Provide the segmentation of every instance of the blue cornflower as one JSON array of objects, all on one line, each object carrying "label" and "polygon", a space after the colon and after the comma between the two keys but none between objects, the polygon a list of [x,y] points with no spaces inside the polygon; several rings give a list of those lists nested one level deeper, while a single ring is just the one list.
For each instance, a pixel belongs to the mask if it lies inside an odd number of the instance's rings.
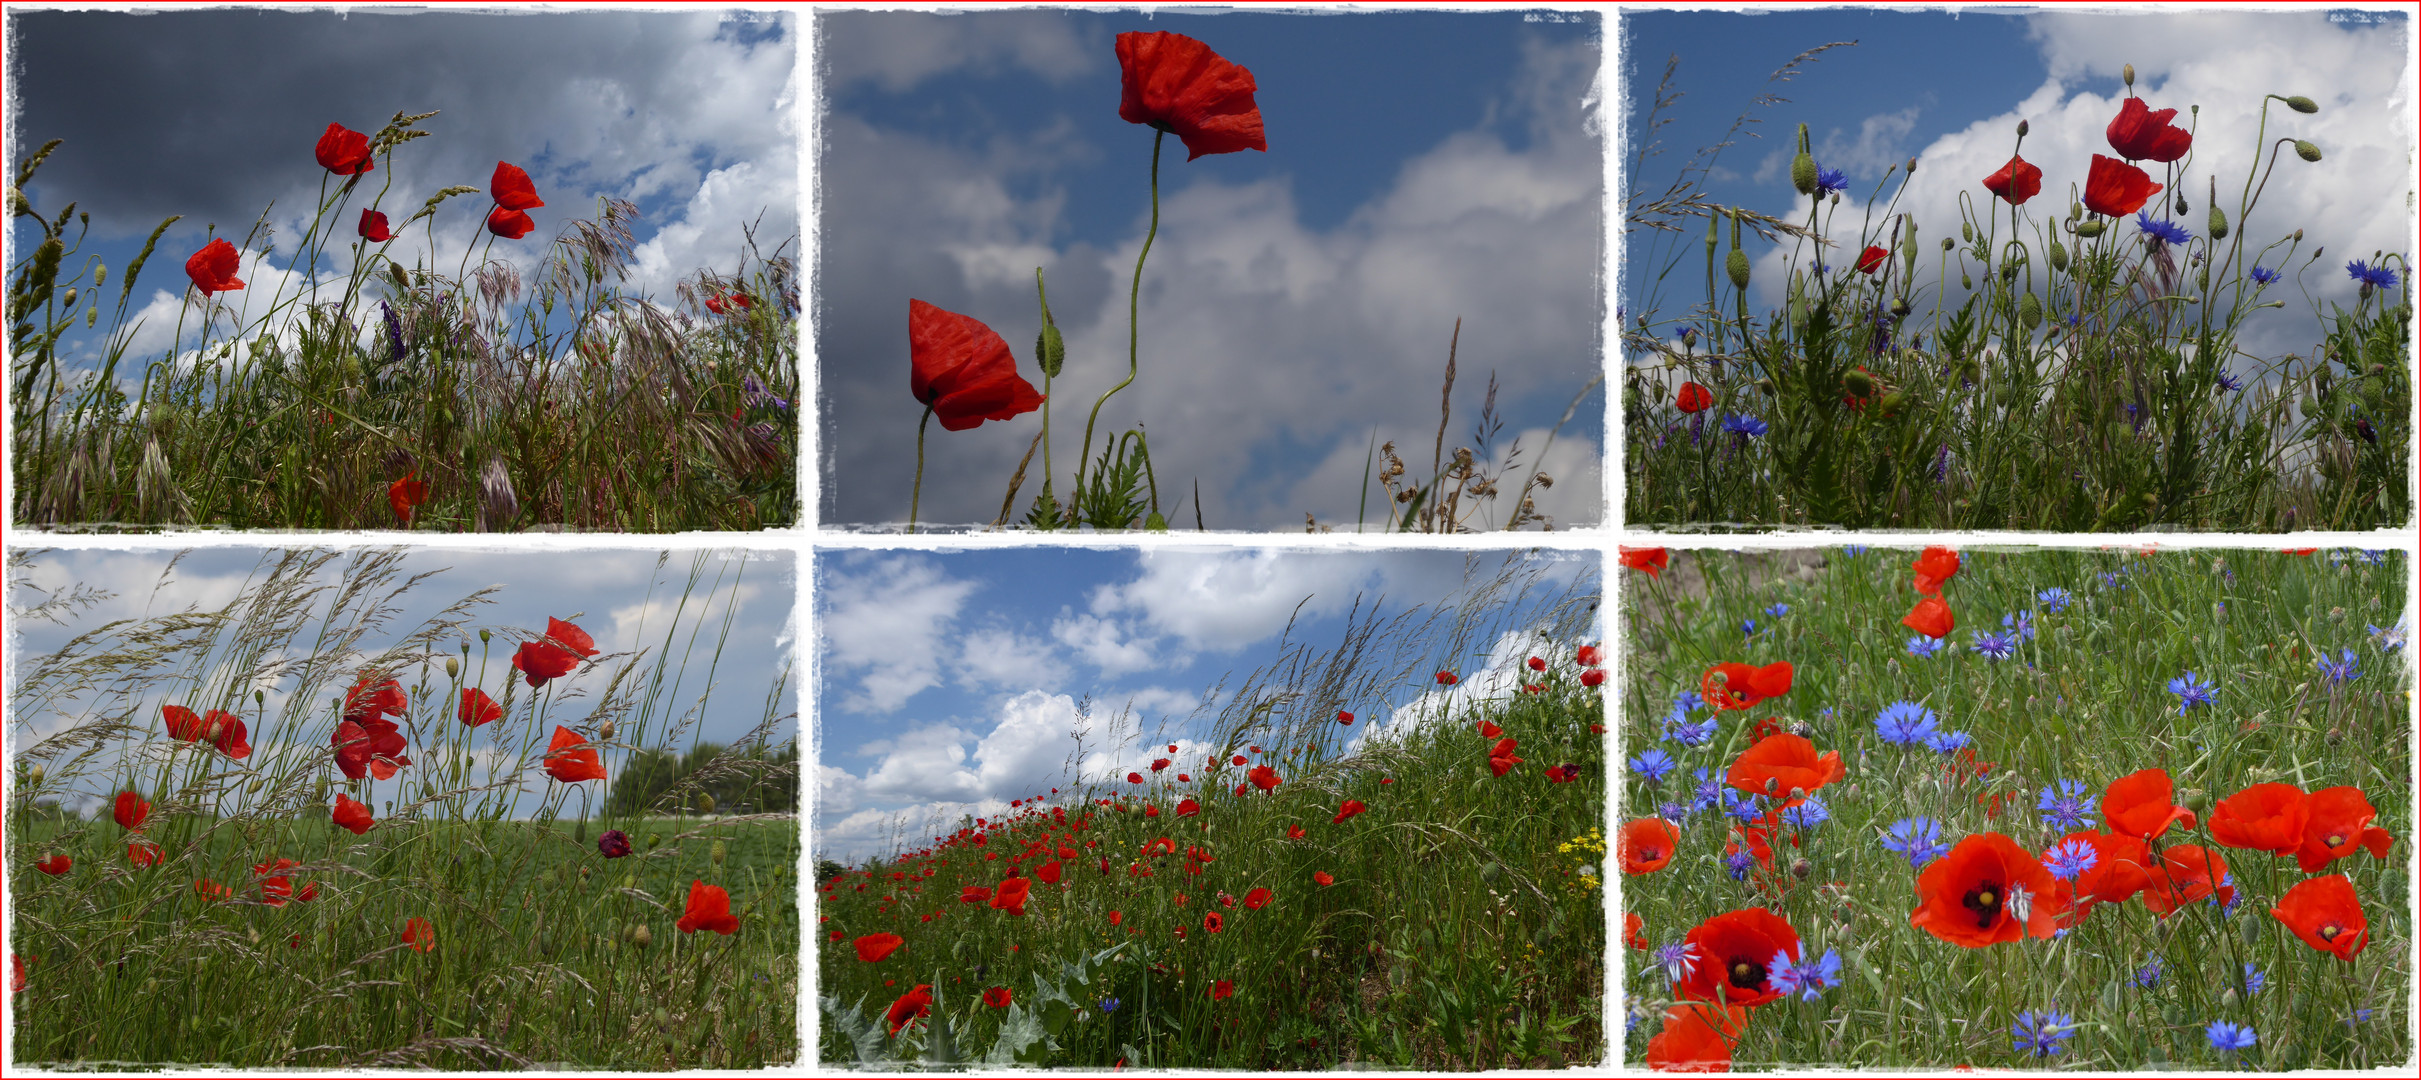
[{"label": "blue cornflower", "polygon": [[2180,677],[2168,681],[2167,690],[2180,698],[2180,715],[2184,715],[2189,708],[2200,705],[2209,705],[2215,700],[2216,685],[2201,680],[2190,669]]},{"label": "blue cornflower", "polygon": [[2135,971],[2134,982],[2141,988],[2150,989],[2157,986],[2165,971],[2165,963],[2158,954],[2147,955],[2146,963]]},{"label": "blue cornflower", "polygon": [[1826,168],[1818,164],[1816,177],[1817,187],[1816,197],[1820,198],[1833,192],[1844,190],[1846,186],[1846,177],[1843,170]]},{"label": "blue cornflower", "polygon": [[2323,657],[2317,661],[2318,671],[2332,684],[2341,684],[2352,680],[2360,675],[2356,654],[2349,650],[2342,650],[2340,661],[2333,662]]},{"label": "blue cornflower", "polygon": [[1677,713],[1666,720],[1667,730],[1666,737],[1690,747],[1702,746],[1711,740],[1717,726],[1717,719],[1711,716],[1702,720],[1692,721]]},{"label": "blue cornflower", "polygon": [[1738,414],[1726,416],[1722,426],[1726,432],[1745,437],[1759,437],[1769,432],[1769,425],[1756,417]]},{"label": "blue cornflower", "polygon": [[1708,768],[1699,768],[1695,775],[1698,783],[1694,791],[1692,810],[1700,811],[1713,809],[1722,804],[1722,796],[1727,790],[1720,779],[1710,779]]},{"label": "blue cornflower", "polygon": [[2064,612],[2070,603],[2071,595],[2069,591],[2060,587],[2050,587],[2039,592],[2037,598],[2047,614],[2058,614]]},{"label": "blue cornflower", "polygon": [[1661,749],[1652,749],[1629,759],[1627,764],[1631,771],[1638,775],[1651,785],[1660,784],[1665,775],[1677,768],[1677,763]]},{"label": "blue cornflower", "polygon": [[1882,846],[1907,858],[1913,868],[1921,868],[1948,851],[1950,845],[1941,842],[1938,823],[1928,818],[1919,817],[1898,820],[1881,839]]},{"label": "blue cornflower", "polygon": [[1113,997],[1105,997],[1098,1002],[1100,1008],[1105,1014],[1114,1012],[1120,1003],[1120,999]]},{"label": "blue cornflower", "polygon": [[2241,392],[2243,388],[2243,382],[2222,371],[2217,377],[2218,384],[2221,389],[2230,392]]},{"label": "blue cornflower", "polygon": [[1745,880],[1755,860],[1752,853],[1744,849],[1727,856],[1725,860],[1727,872],[1733,880]]},{"label": "blue cornflower", "polygon": [[2073,839],[2061,843],[2046,854],[2045,865],[2054,878],[2065,881],[2073,881],[2094,866],[2098,860],[2098,854],[2090,844],[2082,840]]},{"label": "blue cornflower", "polygon": [[2056,1010],[2022,1012],[2011,1028],[2015,1051],[2048,1058],[2064,1051],[2063,1041],[2073,1036],[2078,1028],[2072,1017]]},{"label": "blue cornflower", "polygon": [[1755,619],[1745,619],[1742,624],[1742,629],[1744,636],[1754,636],[1757,631],[1757,625]]},{"label": "blue cornflower", "polygon": [[2407,636],[2402,623],[2383,628],[2365,623],[2369,636],[2382,651],[2389,652],[2399,651],[2406,644]]},{"label": "blue cornflower", "polygon": [[2223,1052],[2240,1051],[2253,1047],[2257,1042],[2257,1036],[2251,1028],[2224,1021],[2215,1021],[2206,1028],[2206,1037],[2214,1050]]},{"label": "blue cornflower", "polygon": [[2351,1015],[2345,1021],[2349,1027],[2361,1023],[2367,1022],[2373,1014],[2373,1010],[2369,1008],[2356,1008]]},{"label": "blue cornflower", "polygon": [[2121,592],[2129,586],[2121,572],[2101,572],[2098,576],[2100,582],[2105,588]]},{"label": "blue cornflower", "polygon": [[2266,975],[2255,964],[2248,962],[2243,965],[2243,987],[2247,998],[2257,995],[2266,985]]},{"label": "blue cornflower", "polygon": [[1656,949],[1651,955],[1651,969],[1662,968],[1669,982],[1683,982],[1694,973],[1697,959],[1695,946],[1685,941],[1666,944]]},{"label": "blue cornflower", "polygon": [[1787,951],[1779,949],[1768,965],[1768,988],[1786,997],[1795,993],[1804,1001],[1817,1001],[1822,990],[1839,985],[1841,962],[1836,950],[1828,949],[1822,958],[1793,963]]},{"label": "blue cornflower", "polygon": [[2280,272],[2256,265],[2249,271],[2249,275],[2257,284],[2264,285],[2277,281],[2281,277]]},{"label": "blue cornflower", "polygon": [[1778,603],[1766,609],[1765,614],[1773,618],[1780,618],[1786,615],[1791,610],[1788,604]]},{"label": "blue cornflower", "polygon": [[2384,265],[2373,267],[2363,261],[2357,260],[2348,263],[2346,268],[2351,278],[2365,285],[2387,288],[2397,285],[2397,275],[2393,269]]},{"label": "blue cornflower", "polygon": [[1659,804],[1658,811],[1658,816],[1677,823],[1685,821],[1693,812],[1692,808],[1687,804],[1679,802],[1668,801]]},{"label": "blue cornflower", "polygon": [[1917,658],[1930,658],[1938,654],[1947,645],[1944,641],[1921,635],[1909,639],[1905,647],[1908,654]]},{"label": "blue cornflower", "polygon": [[2391,552],[2384,550],[2363,549],[2358,553],[2357,557],[2364,566],[2376,566],[2385,563]]},{"label": "blue cornflower", "polygon": [[1927,748],[1938,754],[1948,755],[1968,746],[1972,740],[1970,734],[1964,731],[1942,730],[1927,736],[1924,741]]},{"label": "blue cornflower", "polygon": [[1692,711],[1706,707],[1706,701],[1698,690],[1686,690],[1676,698],[1675,711]]},{"label": "blue cornflower", "polygon": [[2096,822],[2091,812],[2092,804],[2090,790],[2082,781],[2063,779],[2045,788],[2039,793],[2038,805],[2044,825],[2055,831],[2072,832],[2093,827]]},{"label": "blue cornflower", "polygon": [[1842,550],[1846,556],[1854,558],[1862,554],[1869,549],[1867,545],[1844,545]]},{"label": "blue cornflower", "polygon": [[1875,721],[1877,733],[1886,743],[1905,746],[1920,743],[1937,729],[1938,717],[1934,712],[1918,703],[1902,700],[1887,706],[1880,712]]},{"label": "blue cornflower", "polygon": [[2010,635],[1989,631],[1974,633],[1971,646],[1971,650],[1995,661],[2006,659],[2014,652],[2017,643]]},{"label": "blue cornflower", "polygon": [[2004,615],[2002,622],[2004,630],[2010,631],[2017,641],[2033,640],[2037,635],[2033,622],[2033,612],[2029,610],[2021,610],[2013,614]]},{"label": "blue cornflower", "polygon": [[2194,238],[2192,233],[2174,221],[2151,219],[2147,212],[2139,212],[2135,221],[2140,234],[2148,235],[2161,242],[2179,244],[2190,242]]},{"label": "blue cornflower", "polygon": [[1783,820],[1802,830],[1812,829],[1829,819],[1829,810],[1820,797],[1809,795],[1800,804],[1783,811]]},{"label": "blue cornflower", "polygon": [[1765,813],[1762,796],[1752,794],[1744,795],[1734,790],[1726,790],[1724,793],[1726,802],[1724,808],[1727,815],[1744,822],[1753,823],[1761,821]]}]

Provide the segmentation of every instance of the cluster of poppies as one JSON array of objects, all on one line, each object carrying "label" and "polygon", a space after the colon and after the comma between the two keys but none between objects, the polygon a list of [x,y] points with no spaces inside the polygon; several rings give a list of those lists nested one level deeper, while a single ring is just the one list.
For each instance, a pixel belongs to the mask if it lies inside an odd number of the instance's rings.
[{"label": "cluster of poppies", "polygon": [[[2193,133],[2173,124],[2177,109],[2153,110],[2140,98],[2130,95],[2105,130],[2108,142],[2119,158],[2093,154],[2081,201],[2091,213],[2114,217],[2135,213],[2164,188],[2133,162],[2146,160],[2174,164],[2192,149]],[[2009,162],[1982,181],[1987,190],[2011,205],[2021,205],[2041,192],[2043,170],[2014,154]]]}]

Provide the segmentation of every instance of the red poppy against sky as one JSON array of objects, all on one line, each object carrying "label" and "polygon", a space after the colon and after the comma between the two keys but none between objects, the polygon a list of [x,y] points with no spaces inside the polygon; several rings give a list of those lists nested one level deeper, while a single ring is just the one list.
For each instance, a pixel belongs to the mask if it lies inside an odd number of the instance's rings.
[{"label": "red poppy against sky", "polygon": [[219,292],[243,290],[245,283],[234,275],[241,262],[240,253],[224,239],[215,239],[190,256],[186,264],[186,270],[194,288],[207,295]]},{"label": "red poppy against sky", "polygon": [[367,134],[350,130],[337,123],[330,123],[315,146],[315,157],[319,164],[333,174],[350,177],[369,172],[376,167]]},{"label": "red poppy against sky", "polygon": [[2022,205],[2042,191],[2043,170],[2018,156],[2014,156],[2002,168],[1984,179],[1983,187],[2011,205]]},{"label": "red poppy against sky", "polygon": [[911,390],[917,401],[930,406],[946,431],[968,430],[988,420],[1006,420],[1041,407],[1044,397],[1016,371],[1015,360],[1005,341],[981,321],[911,298],[910,303]]},{"label": "red poppy against sky", "polygon": [[2162,185],[2153,182],[2143,169],[2096,153],[2092,158],[2082,201],[2090,212],[2113,217],[2129,215],[2139,211],[2152,196],[2162,190]]},{"label": "red poppy against sky", "polygon": [[1204,155],[1253,149],[1267,152],[1262,119],[1253,96],[1257,87],[1249,70],[1224,59],[1202,42],[1176,32],[1121,32],[1114,43],[1121,70],[1122,96],[1118,115],[1131,123],[1144,124],[1178,135],[1189,151],[1188,161]]},{"label": "red poppy against sky", "polygon": [[2106,134],[2110,145],[2122,157],[2132,160],[2149,160],[2171,164],[2185,156],[2192,146],[2192,133],[2171,123],[2178,109],[2151,110],[2141,98],[2129,97],[2121,102],[2120,113],[2107,125]]},{"label": "red poppy against sky", "polygon": [[569,728],[557,725],[542,767],[557,780],[565,783],[607,779],[609,774],[602,764],[598,750],[583,736]]}]

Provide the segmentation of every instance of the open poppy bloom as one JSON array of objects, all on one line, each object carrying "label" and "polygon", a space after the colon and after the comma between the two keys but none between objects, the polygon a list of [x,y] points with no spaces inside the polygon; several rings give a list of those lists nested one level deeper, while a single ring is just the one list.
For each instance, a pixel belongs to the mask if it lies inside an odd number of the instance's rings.
[{"label": "open poppy bloom", "polygon": [[1692,414],[1705,410],[1714,404],[1714,397],[1709,389],[1693,381],[1687,381],[1679,388],[1675,400],[1675,407],[1683,413]]},{"label": "open poppy bloom", "polygon": [[246,760],[252,752],[246,726],[238,715],[220,710],[209,710],[198,717],[188,708],[166,704],[162,711],[169,734],[180,741],[208,740],[221,752],[234,760]]},{"label": "open poppy bloom", "polygon": [[1640,915],[1633,912],[1625,914],[1623,939],[1626,947],[1643,950],[1650,948],[1650,943],[1643,934],[1644,921]]},{"label": "open poppy bloom", "polygon": [[1715,664],[1702,675],[1702,697],[1717,710],[1750,708],[1767,699],[1787,694],[1792,687],[1794,667],[1786,661],[1760,667],[1733,662]]},{"label": "open poppy bloom", "polygon": [[49,876],[61,876],[67,874],[72,867],[74,861],[67,855],[54,853],[47,858],[34,863],[36,869]]},{"label": "open poppy bloom", "polygon": [[401,753],[409,745],[395,722],[373,713],[360,722],[350,719],[340,722],[332,738],[338,766],[350,780],[370,776],[382,780],[391,778],[402,767],[410,765],[411,759]]},{"label": "open poppy bloom", "polygon": [[1023,916],[1031,891],[1031,880],[1023,877],[1013,877],[1005,880],[995,889],[988,905],[994,909],[1006,911],[1013,916]]},{"label": "open poppy bloom", "polygon": [[427,483],[418,479],[416,473],[394,481],[390,486],[389,496],[391,508],[400,524],[409,527],[416,506],[428,500],[429,490]]},{"label": "open poppy bloom", "polygon": [[[1660,576],[1660,572],[1670,564],[1667,550],[1663,548],[1636,548],[1624,547],[1619,549],[1618,560],[1622,566],[1645,572],[1652,578]],[[1581,666],[1595,666],[1588,663]]]},{"label": "open poppy bloom", "polygon": [[1928,596],[1940,595],[1942,586],[1958,572],[1961,566],[1961,559],[1957,552],[1945,547],[1936,546],[1926,548],[1912,565],[1915,587],[1920,594]]},{"label": "open poppy bloom", "polygon": [[2145,171],[2137,167],[2096,153],[2092,158],[2082,201],[2090,212],[2117,218],[2135,213],[2163,186],[2152,182]]},{"label": "open poppy bloom", "polygon": [[968,430],[988,420],[1004,421],[1041,407],[1044,397],[1016,371],[1015,360],[1004,340],[984,323],[972,317],[948,311],[920,300],[910,299],[911,390],[917,401],[930,407],[946,431]]},{"label": "open poppy bloom", "polygon": [[1880,246],[1867,246],[1856,259],[1855,268],[1860,273],[1871,275],[1877,272],[1888,260],[1888,252]]},{"label": "open poppy bloom", "polygon": [[2310,812],[2309,798],[2295,785],[2274,782],[2254,785],[2214,805],[2207,827],[2214,841],[2230,847],[2292,855],[2302,846]]},{"label": "open poppy bloom", "polygon": [[500,207],[491,211],[486,220],[486,228],[493,234],[501,238],[518,240],[525,237],[535,229],[535,221],[525,212],[504,209]]},{"label": "open poppy bloom", "polygon": [[189,257],[185,267],[194,287],[205,295],[227,291],[238,291],[245,288],[245,283],[234,275],[240,264],[240,255],[236,248],[221,237],[212,241]]},{"label": "open poppy bloom", "polygon": [[987,1006],[995,1008],[1006,1008],[1013,1002],[1013,993],[1009,988],[996,986],[984,990],[983,999]]},{"label": "open poppy bloom", "polygon": [[2071,832],[2048,847],[2047,852],[2076,841],[2090,847],[2094,855],[2092,864],[2074,879],[2072,891],[2074,907],[2065,925],[2073,925],[2084,918],[2096,904],[2122,902],[2135,896],[2150,883],[2147,868],[2148,855],[2144,841],[2135,837],[2099,831]]},{"label": "open poppy bloom", "polygon": [[976,885],[963,886],[960,899],[961,903],[988,903],[991,897],[991,890],[988,886]]},{"label": "open poppy bloom", "polygon": [[580,734],[558,724],[551,740],[549,751],[544,760],[543,769],[557,780],[565,783],[607,779],[608,773],[601,763],[599,752]]},{"label": "open poppy bloom", "polygon": [[1504,738],[1493,744],[1489,754],[1489,766],[1494,776],[1502,777],[1515,765],[1521,763],[1524,759],[1513,755],[1519,742],[1511,738]]},{"label": "open poppy bloom", "polygon": [[1122,95],[1119,113],[1121,119],[1178,135],[1189,151],[1189,161],[1204,155],[1253,149],[1267,152],[1262,118],[1254,99],[1256,84],[1249,70],[1224,59],[1200,41],[1174,32],[1126,32],[1118,35],[1114,44],[1121,70]]},{"label": "open poppy bloom", "polygon": [[1332,820],[1332,824],[1339,824],[1356,815],[1366,812],[1367,808],[1360,800],[1348,799],[1342,803],[1339,811]]},{"label": "open poppy bloom", "polygon": [[1546,767],[1545,773],[1550,783],[1569,783],[1578,779],[1582,768],[1578,763],[1564,763],[1560,765]]},{"label": "open poppy bloom", "polygon": [[1451,686],[1459,683],[1459,678],[1454,672],[1447,670],[1441,670],[1436,673],[1434,677],[1436,684],[1442,686]]},{"label": "open poppy bloom", "polygon": [[[1597,645],[1580,646],[1576,651],[1575,662],[1579,667],[1596,667],[1602,665],[1602,651]],[[1662,549],[1650,549],[1660,551]]]},{"label": "open poppy bloom", "polygon": [[387,216],[381,212],[365,208],[362,213],[357,229],[359,236],[366,240],[382,243],[392,240],[393,236]]},{"label": "open poppy bloom", "polygon": [[2114,781],[2107,787],[2102,805],[2103,815],[2112,831],[2147,840],[2157,839],[2175,822],[2191,830],[2197,819],[2191,810],[2173,804],[2174,784],[2164,769],[2153,768],[2139,771]]},{"label": "open poppy bloom", "polygon": [[1481,720],[1476,723],[1475,729],[1483,738],[1492,739],[1500,737],[1502,733],[1501,727],[1487,720]]},{"label": "open poppy bloom", "polygon": [[707,885],[700,880],[694,879],[686,901],[684,914],[675,924],[682,933],[694,933],[700,930],[711,930],[727,936],[737,931],[740,920],[732,913],[728,893],[723,887]]},{"label": "open poppy bloom", "polygon": [[2106,134],[2110,145],[2124,158],[2172,163],[2183,157],[2192,147],[2192,133],[2169,123],[2177,113],[2177,109],[2151,110],[2141,98],[2130,97],[2121,102],[2120,113],[2107,125]]},{"label": "open poppy bloom", "polygon": [[2069,904],[2061,887],[2036,858],[2007,837],[1995,832],[1968,836],[1921,872],[1916,886],[1920,902],[1910,917],[1910,924],[1952,944],[1973,949],[2030,937],[2051,938]]},{"label": "open poppy bloom", "polygon": [[476,727],[500,719],[503,714],[502,706],[478,688],[465,688],[461,693],[461,699],[458,708],[458,719],[467,726]]},{"label": "open poppy bloom", "polygon": [[402,716],[408,708],[408,699],[397,680],[391,678],[373,684],[374,673],[364,673],[348,691],[345,698],[342,719],[364,725],[389,715]]},{"label": "open poppy bloom", "polygon": [[553,679],[566,676],[578,665],[580,657],[550,640],[524,641],[516,651],[511,662],[514,668],[522,672],[529,686],[538,687]]},{"label": "open poppy bloom", "polygon": [[2218,851],[2188,844],[2168,847],[2148,869],[2148,883],[2141,895],[2147,908],[2157,915],[2164,917],[2184,905],[2216,896],[2222,905],[2233,902],[2235,893],[2224,857]]},{"label": "open poppy bloom", "polygon": [[1181,800],[1175,809],[1176,816],[1184,817],[1197,815],[1200,810],[1200,804],[1195,800],[1189,797]]},{"label": "open poppy bloom", "polygon": [[1985,188],[2011,205],[2021,205],[2042,191],[2043,170],[2014,155],[2008,163],[1983,181]]},{"label": "open poppy bloom", "polygon": [[1670,823],[1660,818],[1643,818],[1626,823],[1622,828],[1619,841],[1619,850],[1625,874],[1638,875],[1661,870],[1670,863],[1679,841],[1679,831]]},{"label": "open poppy bloom", "polygon": [[2316,871],[2337,859],[2352,855],[2358,847],[2367,848],[2375,858],[2385,858],[2392,845],[2392,836],[2385,830],[2369,825],[2378,816],[2358,787],[2340,786],[2323,789],[2311,795],[2304,839],[2296,854],[2299,867],[2307,873]]},{"label": "open poppy bloom", "polygon": [[1046,884],[1055,884],[1060,881],[1063,873],[1062,864],[1056,859],[1036,868],[1035,877]]},{"label": "open poppy bloom", "polygon": [[1837,751],[1817,755],[1811,740],[1795,734],[1782,733],[1765,737],[1736,758],[1726,776],[1727,783],[1737,789],[1795,803],[1831,782],[1845,778],[1846,771]]},{"label": "open poppy bloom", "polygon": [[1325,886],[1333,885],[1335,880],[1332,875],[1324,871],[1315,871],[1313,878],[1318,885]]},{"label": "open poppy bloom", "polygon": [[127,844],[127,853],[130,864],[138,868],[146,868],[156,865],[164,859],[164,852],[158,845],[148,840],[139,838]]},{"label": "open poppy bloom", "polygon": [[1234,993],[1234,988],[1231,980],[1222,979],[1214,982],[1208,989],[1208,996],[1213,1000],[1224,1000],[1232,997]]},{"label": "open poppy bloom", "polygon": [[1732,1064],[1734,1051],[1749,1011],[1738,1005],[1718,1006],[1710,1002],[1680,1002],[1666,1010],[1662,1028],[1649,1042],[1645,1050],[1645,1063],[1654,1071],[1729,1072]]},{"label": "open poppy bloom", "polygon": [[373,816],[367,804],[353,800],[343,793],[339,793],[332,814],[333,823],[358,835],[363,835],[375,825]]},{"label": "open poppy bloom", "polygon": [[491,178],[491,197],[498,206],[507,211],[524,211],[542,207],[546,205],[537,195],[530,177],[523,169],[499,160]]},{"label": "open poppy bloom", "polygon": [[1339,711],[1336,716],[1336,719],[1339,724],[1345,726],[1350,726],[1354,720],[1354,714],[1348,711]]},{"label": "open poppy bloom", "polygon": [[1763,908],[1752,907],[1713,916],[1692,929],[1684,938],[1699,957],[1696,966],[1672,986],[1678,998],[1751,1008],[1777,999],[1783,995],[1769,984],[1768,966],[1779,952],[1795,963],[1800,959],[1801,945],[1798,934],[1785,919]]},{"label": "open poppy bloom", "polygon": [[[300,865],[296,860],[279,858],[269,862],[252,865],[252,872],[259,881],[262,899],[267,906],[283,907],[294,897],[291,880],[286,872]],[[306,901],[315,898],[317,894],[316,887],[307,887],[302,897]]]},{"label": "open poppy bloom", "polygon": [[549,616],[546,637],[549,642],[584,659],[593,658],[599,654],[593,639],[586,631],[574,624]]},{"label": "open poppy bloom", "polygon": [[117,794],[113,808],[113,820],[124,829],[140,831],[150,814],[151,804],[135,793],[128,791]]},{"label": "open poppy bloom", "polygon": [[432,951],[435,947],[434,927],[430,920],[422,917],[412,917],[406,920],[405,928],[401,936],[402,943],[418,951],[425,952]]},{"label": "open poppy bloom", "polygon": [[350,130],[337,123],[330,123],[315,146],[315,158],[319,164],[333,174],[344,176],[356,176],[373,170],[375,166],[367,134]]},{"label": "open poppy bloom", "polygon": [[911,991],[897,999],[886,1011],[885,1017],[890,1035],[896,1037],[900,1030],[917,1019],[929,1016],[933,1005],[930,984],[918,984]]},{"label": "open poppy bloom", "polygon": [[1256,887],[1248,892],[1243,899],[1244,906],[1249,910],[1259,910],[1271,902],[1274,897],[1273,891],[1265,887]]},{"label": "open poppy bloom", "polygon": [[1947,602],[1939,595],[1922,597],[1912,609],[1901,621],[1903,625],[1929,637],[1938,640],[1946,637],[1955,627],[1955,618]]},{"label": "open poppy bloom", "polygon": [[704,302],[705,307],[714,314],[738,313],[747,310],[753,306],[752,301],[745,294],[710,292]]},{"label": "open poppy bloom", "polygon": [[895,933],[883,932],[868,935],[855,939],[854,945],[861,961],[870,963],[881,962],[904,944],[904,939]]},{"label": "open poppy bloom", "polygon": [[1266,765],[1261,765],[1253,768],[1248,774],[1248,779],[1253,786],[1263,792],[1269,791],[1283,782],[1274,769]]},{"label": "open poppy bloom", "polygon": [[1216,912],[1207,912],[1204,919],[1203,927],[1206,931],[1214,933],[1220,932],[1223,928],[1223,916]]},{"label": "open poppy bloom", "polygon": [[2367,945],[2367,919],[2349,879],[2340,873],[2301,881],[2283,895],[2270,914],[2310,946],[2349,962]]}]

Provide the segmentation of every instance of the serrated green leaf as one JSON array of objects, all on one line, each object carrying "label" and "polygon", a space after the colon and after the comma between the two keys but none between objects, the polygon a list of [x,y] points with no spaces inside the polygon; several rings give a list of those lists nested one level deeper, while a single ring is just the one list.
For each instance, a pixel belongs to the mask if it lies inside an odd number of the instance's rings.
[{"label": "serrated green leaf", "polygon": [[1045,1027],[1038,1015],[1013,1003],[1008,1008],[1005,1021],[992,1047],[983,1058],[984,1064],[999,1065],[1017,1063],[1040,1064],[1047,1053]]},{"label": "serrated green leaf", "polygon": [[883,1033],[872,1020],[862,1014],[863,995],[855,1006],[844,1006],[836,996],[826,996],[819,999],[821,1008],[850,1042],[860,1064],[881,1064],[886,1061]]}]

